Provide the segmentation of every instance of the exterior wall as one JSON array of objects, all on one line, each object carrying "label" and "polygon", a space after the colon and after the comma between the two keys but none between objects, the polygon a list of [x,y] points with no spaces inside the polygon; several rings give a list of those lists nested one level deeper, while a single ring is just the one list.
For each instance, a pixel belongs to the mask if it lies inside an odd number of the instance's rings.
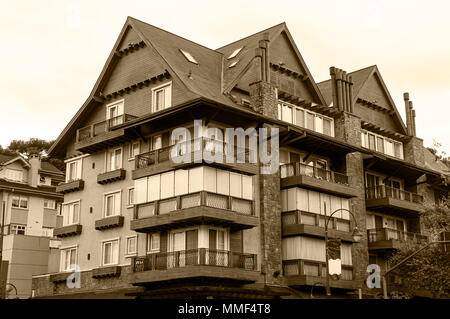
[{"label": "exterior wall", "polygon": [[28,183],[31,177],[30,176],[29,171],[27,168],[23,167],[22,162],[18,161],[16,161],[14,162],[9,164],[3,167],[0,171],[0,178],[6,178],[6,169],[10,169],[19,170],[23,172],[23,183]]},{"label": "exterior wall", "polygon": [[12,283],[18,289],[18,298],[29,298],[31,294],[32,276],[35,275],[47,272],[49,249],[49,239],[44,237],[40,237],[21,235],[8,235],[4,237],[3,250],[3,259],[9,261],[9,265],[7,281],[8,283]]}]

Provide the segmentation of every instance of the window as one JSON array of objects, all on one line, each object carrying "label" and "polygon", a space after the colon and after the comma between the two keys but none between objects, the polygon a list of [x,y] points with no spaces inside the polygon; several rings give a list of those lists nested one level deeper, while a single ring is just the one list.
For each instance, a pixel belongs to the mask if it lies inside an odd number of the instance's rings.
[{"label": "window", "polygon": [[181,49],[180,50],[180,51],[189,62],[196,64],[198,64],[198,63],[192,55],[188,52]]},{"label": "window", "polygon": [[111,193],[104,195],[104,217],[108,217],[113,216],[120,215],[121,209],[121,192],[119,191],[120,192]]},{"label": "window", "polygon": [[108,121],[109,128],[123,123],[124,104],[124,100],[120,100],[122,101],[115,102],[112,104],[107,105],[107,109],[106,118]]},{"label": "window", "polygon": [[160,248],[160,234],[158,233],[151,233],[147,235],[147,252],[150,253],[155,252],[159,252]]},{"label": "window", "polygon": [[132,206],[134,203],[134,188],[129,188],[128,191],[128,200],[127,204],[128,206]]},{"label": "window", "polygon": [[162,136],[160,135],[156,135],[158,136],[153,136],[151,140],[151,150],[156,150],[162,148]]},{"label": "window", "polygon": [[171,107],[171,83],[167,84],[165,84],[162,86],[157,87],[153,89],[152,90],[153,112],[155,112]]},{"label": "window", "polygon": [[127,255],[132,255],[137,253],[137,237],[135,236],[131,237],[127,237],[126,254]]},{"label": "window", "polygon": [[314,130],[315,119],[315,115],[313,113],[309,112],[307,112],[306,119],[306,128],[309,129]]},{"label": "window", "polygon": [[78,159],[76,160],[70,161],[66,163],[66,182],[69,182],[81,179],[82,163],[82,159]]},{"label": "window", "polygon": [[107,171],[113,171],[122,168],[122,148],[116,148],[118,149],[109,150],[107,154],[107,166],[106,164]]},{"label": "window", "polygon": [[394,142],[394,156],[398,158],[403,159],[403,147],[402,143],[398,142]]},{"label": "window", "polygon": [[77,247],[73,247],[69,248],[61,249],[61,271],[68,271],[75,270],[75,266],[77,262]]},{"label": "window", "polygon": [[232,52],[231,55],[227,58],[228,60],[233,58],[237,56],[239,54],[243,47],[241,47],[237,49]]},{"label": "window", "polygon": [[6,169],[6,179],[12,180],[14,181],[23,182],[23,171],[19,170],[11,169]]},{"label": "window", "polygon": [[235,67],[239,61],[239,59],[238,59],[234,61],[229,65],[229,68]]},{"label": "window", "polygon": [[24,225],[11,225],[10,234],[23,235],[25,235],[26,226]]},{"label": "window", "polygon": [[51,209],[55,209],[56,205],[56,204],[55,200],[45,199],[44,200],[44,208]]},{"label": "window", "polygon": [[381,137],[377,136],[377,150],[380,152],[384,153],[384,139]]},{"label": "window", "polygon": [[62,210],[63,220],[63,225],[65,226],[75,224],[79,223],[80,202],[78,200],[77,202],[67,203],[68,204],[63,204]]},{"label": "window", "polygon": [[139,142],[135,142],[130,144],[129,153],[129,159],[134,159],[138,154],[139,156],[140,150],[140,144]]},{"label": "window", "polygon": [[12,198],[12,207],[15,208],[28,209],[28,197],[26,197],[22,195],[14,195]]},{"label": "window", "polygon": [[332,134],[332,121],[330,119],[324,118],[323,119],[323,134],[331,136]]},{"label": "window", "polygon": [[102,266],[105,266],[118,264],[119,260],[119,239],[115,239],[117,240],[112,240],[103,242],[102,245]]},{"label": "window", "polygon": [[392,156],[403,159],[403,144],[400,142],[394,141],[386,137],[373,133],[369,133],[365,131],[361,131],[361,145],[366,148],[383,153],[387,155]]}]

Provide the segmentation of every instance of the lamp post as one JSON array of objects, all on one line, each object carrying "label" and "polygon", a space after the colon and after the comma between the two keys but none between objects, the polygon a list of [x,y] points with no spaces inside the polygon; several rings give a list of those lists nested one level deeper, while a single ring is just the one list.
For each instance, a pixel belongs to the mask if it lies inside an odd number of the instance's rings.
[{"label": "lamp post", "polygon": [[354,220],[355,224],[355,226],[353,230],[352,235],[355,242],[359,242],[363,236],[357,227],[357,221],[354,215],[350,210],[342,208],[340,208],[331,213],[327,218],[325,224],[325,239],[326,261],[326,294],[327,296],[331,296],[330,285],[330,281],[329,268],[328,259],[329,255],[328,250],[328,224],[331,219],[332,216],[339,211],[348,211]]}]

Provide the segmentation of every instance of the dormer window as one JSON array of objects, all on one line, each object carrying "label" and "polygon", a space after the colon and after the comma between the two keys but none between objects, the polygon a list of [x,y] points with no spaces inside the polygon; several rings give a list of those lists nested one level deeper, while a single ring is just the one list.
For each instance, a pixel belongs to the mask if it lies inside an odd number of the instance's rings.
[{"label": "dormer window", "polygon": [[189,62],[196,64],[198,64],[198,63],[192,55],[188,52],[181,49],[180,50],[180,51]]},{"label": "dormer window", "polygon": [[121,124],[123,124],[124,120],[123,121],[124,107],[124,100],[121,100],[107,105],[107,108],[106,119],[109,123],[108,122],[110,128],[111,127]]},{"label": "dormer window", "polygon": [[227,58],[228,60],[233,58],[237,56],[242,49],[244,47],[241,47],[232,52],[232,54]]},{"label": "dormer window", "polygon": [[154,88],[152,90],[153,112],[155,112],[163,110],[163,109],[171,107],[171,82],[170,82]]}]

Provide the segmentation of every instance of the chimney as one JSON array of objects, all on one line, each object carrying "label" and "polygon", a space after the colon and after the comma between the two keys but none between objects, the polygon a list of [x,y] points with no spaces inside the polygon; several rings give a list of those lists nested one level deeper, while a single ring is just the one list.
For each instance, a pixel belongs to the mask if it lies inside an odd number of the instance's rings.
[{"label": "chimney", "polygon": [[412,120],[410,109],[409,97],[409,93],[406,92],[402,95],[404,96],[405,108],[406,125],[407,129],[407,135],[412,136],[412,130],[411,118]]},{"label": "chimney", "polygon": [[346,71],[333,67],[330,67],[330,71],[332,92],[333,102],[333,106],[336,107],[340,110],[347,112],[353,112],[353,88],[352,77],[347,74]]},{"label": "chimney", "polygon": [[30,147],[28,150],[29,155],[28,162],[29,162],[31,167],[29,171],[29,178],[28,178],[30,186],[35,187],[37,187],[39,180],[39,174],[38,172],[41,167],[41,163],[40,156],[38,149],[34,147]]},{"label": "chimney", "polygon": [[412,122],[412,128],[413,136],[416,136],[416,122],[415,124],[416,113],[412,106],[412,102],[410,100],[409,104],[410,102],[410,107],[412,111],[412,119],[411,124]]}]

